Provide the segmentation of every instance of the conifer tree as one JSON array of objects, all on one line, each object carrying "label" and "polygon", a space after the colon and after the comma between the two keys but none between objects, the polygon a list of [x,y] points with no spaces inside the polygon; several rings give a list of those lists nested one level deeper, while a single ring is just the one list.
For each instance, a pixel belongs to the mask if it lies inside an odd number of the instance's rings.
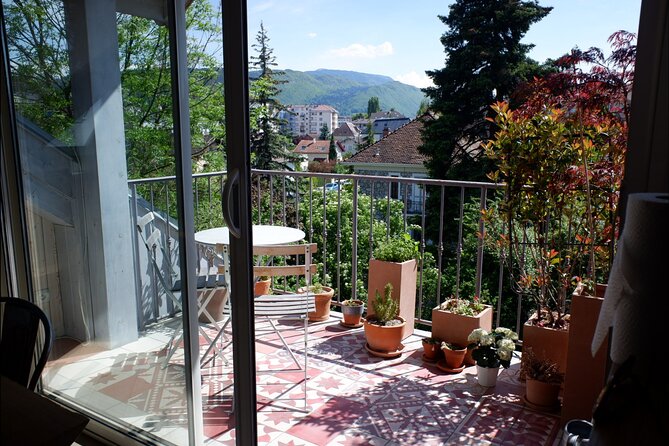
[{"label": "conifer tree", "polygon": [[336,144],[334,139],[334,135],[332,133],[330,136],[329,153],[328,157],[330,162],[336,162],[337,158]]},{"label": "conifer tree", "polygon": [[380,105],[379,98],[375,96],[371,97],[368,101],[368,105],[367,112],[368,116],[371,116],[372,113],[378,112],[381,110]]},{"label": "conifer tree", "polygon": [[449,16],[438,16],[449,29],[440,37],[446,53],[446,64],[444,68],[427,72],[434,82],[434,86],[423,90],[431,101],[431,108],[437,115],[437,119],[427,123],[423,132],[423,145],[420,150],[429,158],[427,165],[432,177],[437,178],[482,179],[489,169],[480,159],[482,151],[475,150],[479,143],[490,138],[494,132],[493,124],[485,119],[492,115],[491,104],[508,98],[520,82],[530,78],[541,71],[538,64],[526,56],[533,45],[519,43],[532,24],[539,21],[549,13],[552,8],[539,6],[536,0],[457,0],[450,7]]},{"label": "conifer tree", "polygon": [[250,91],[251,150],[253,155],[252,164],[254,168],[270,170],[285,170],[289,168],[288,162],[294,161],[295,157],[290,150],[291,146],[290,138],[280,133],[280,129],[283,122],[279,117],[279,112],[285,109],[275,97],[280,93],[279,84],[286,82],[278,79],[284,72],[273,70],[277,65],[273,50],[269,45],[269,37],[262,21],[256,37],[256,42],[251,46],[257,53],[251,56],[251,68],[259,71],[259,75],[252,83]]}]

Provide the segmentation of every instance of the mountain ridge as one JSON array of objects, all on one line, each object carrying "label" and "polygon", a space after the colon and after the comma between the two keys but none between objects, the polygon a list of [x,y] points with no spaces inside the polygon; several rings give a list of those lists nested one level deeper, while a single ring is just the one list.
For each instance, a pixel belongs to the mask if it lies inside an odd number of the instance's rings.
[{"label": "mountain ridge", "polygon": [[[283,105],[304,104],[324,104],[333,106],[342,115],[350,115],[356,113],[366,113],[368,100],[373,96],[379,97],[381,109],[386,111],[394,109],[408,117],[413,118],[416,114],[425,96],[419,88],[396,81],[388,76],[344,70],[322,69],[307,71],[287,69],[278,70],[284,73],[279,79],[288,82],[278,85],[281,91],[276,97]],[[250,77],[254,77],[253,71]]]}]

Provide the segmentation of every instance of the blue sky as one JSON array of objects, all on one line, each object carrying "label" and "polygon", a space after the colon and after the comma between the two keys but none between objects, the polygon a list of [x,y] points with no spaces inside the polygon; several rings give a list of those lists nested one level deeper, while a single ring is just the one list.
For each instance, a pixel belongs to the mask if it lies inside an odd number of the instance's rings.
[{"label": "blue sky", "polygon": [[[429,81],[424,71],[444,67],[444,51],[439,39],[446,28],[436,15],[447,15],[450,1],[438,0],[388,0],[384,1],[362,0],[248,0],[249,41],[253,42],[262,20],[269,34],[270,42],[280,68],[288,68],[303,71],[324,68],[349,70],[386,75],[406,83],[422,87]],[[595,45],[608,53],[607,36],[618,30],[637,32],[641,0],[540,0],[539,4],[555,8],[546,18],[532,26],[523,41],[536,44],[529,56],[542,62],[547,58],[555,58],[566,53],[575,46],[585,49]]]}]

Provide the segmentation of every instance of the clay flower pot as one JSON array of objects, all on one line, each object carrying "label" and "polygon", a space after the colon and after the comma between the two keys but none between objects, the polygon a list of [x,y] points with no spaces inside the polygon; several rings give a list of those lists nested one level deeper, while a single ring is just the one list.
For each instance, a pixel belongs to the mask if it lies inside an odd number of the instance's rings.
[{"label": "clay flower pot", "polygon": [[446,343],[442,343],[441,349],[444,355],[445,359],[446,366],[451,369],[459,369],[463,365],[467,349],[466,347],[462,347],[456,344],[450,344],[450,348]]},{"label": "clay flower pot", "polygon": [[368,345],[371,350],[381,353],[391,353],[399,351],[402,347],[402,334],[404,326],[407,322],[403,318],[398,316],[397,319],[401,321],[399,324],[383,326],[370,322],[369,317],[364,324],[364,330]]},{"label": "clay flower pot", "polygon": [[526,398],[528,402],[538,407],[547,409],[554,408],[558,403],[558,398],[560,390],[560,384],[548,383],[533,379],[526,379]]},{"label": "clay flower pot", "polygon": [[271,278],[266,278],[268,279],[260,280],[256,281],[254,285],[254,296],[256,297],[270,294]]},{"label": "clay flower pot", "polygon": [[341,309],[343,316],[343,324],[350,327],[357,327],[361,325],[362,321],[362,315],[364,311],[364,302],[360,300],[347,300],[342,302]]},{"label": "clay flower pot", "polygon": [[441,349],[440,345],[441,343],[433,338],[422,338],[423,353],[423,358],[424,360],[433,362],[437,360]]},{"label": "clay flower pot", "polygon": [[[332,288],[325,286],[319,287],[320,291],[315,293],[314,286],[310,286],[310,291],[315,297],[316,311],[307,313],[309,321],[324,321],[329,319],[331,302],[334,292]],[[298,293],[302,294],[307,293],[307,287],[298,288]]]}]

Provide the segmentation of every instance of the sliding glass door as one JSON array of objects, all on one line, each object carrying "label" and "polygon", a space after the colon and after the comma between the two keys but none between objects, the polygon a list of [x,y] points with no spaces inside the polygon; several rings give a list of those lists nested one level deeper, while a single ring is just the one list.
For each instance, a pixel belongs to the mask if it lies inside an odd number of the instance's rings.
[{"label": "sliding glass door", "polygon": [[[25,236],[32,296],[16,296],[35,301],[50,317],[56,336],[53,352],[43,376],[44,392],[82,411],[104,426],[146,443],[200,444],[203,439],[198,324],[191,168],[191,129],[189,120],[186,27],[186,2],[64,0],[2,0],[5,45],[3,67],[9,69],[11,97],[3,97],[3,105],[13,106],[14,122],[3,119],[3,131],[17,136],[10,146],[3,137],[3,150],[13,150],[21,165],[13,166],[21,184],[3,195],[3,205],[20,192],[25,217],[24,228],[13,228]],[[149,180],[138,185],[128,181],[137,179]]]}]

